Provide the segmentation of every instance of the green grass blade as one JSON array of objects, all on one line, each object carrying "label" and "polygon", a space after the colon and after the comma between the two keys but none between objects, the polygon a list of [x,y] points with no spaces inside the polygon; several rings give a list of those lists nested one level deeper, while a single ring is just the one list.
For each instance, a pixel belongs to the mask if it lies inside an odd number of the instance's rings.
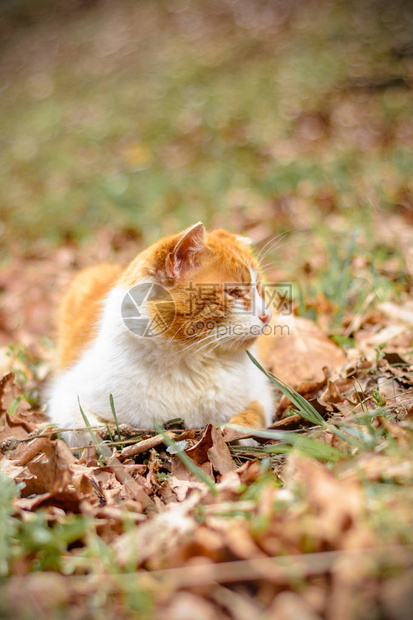
[{"label": "green grass blade", "polygon": [[339,460],[346,458],[346,456],[343,452],[316,439],[304,436],[295,432],[287,431],[282,431],[270,429],[248,429],[239,425],[234,425],[228,424],[225,428],[230,428],[245,433],[251,430],[254,436],[276,440],[284,443],[271,446],[264,446],[263,451],[267,453],[282,453],[288,451],[288,448],[296,447],[305,455],[319,460],[336,462]]},{"label": "green grass blade", "polygon": [[121,436],[120,429],[116,412],[114,404],[114,401],[112,393],[109,396],[110,403],[112,414],[114,418],[117,430],[118,436],[118,441],[121,441]]},{"label": "green grass blade", "polygon": [[11,515],[15,512],[12,502],[17,493],[17,489],[15,484],[5,473],[0,473],[0,577],[6,577],[9,573],[9,564],[12,554],[13,537],[14,531]]},{"label": "green grass blade", "polygon": [[110,430],[109,425],[106,425],[106,427],[111,443],[114,443],[115,441],[113,436]]},{"label": "green grass blade", "polygon": [[315,424],[325,426],[325,421],[316,409],[305,399],[281,380],[265,370],[254,356],[247,350],[247,353],[252,362],[274,383],[283,394],[287,396],[297,409],[298,414],[305,419]]},{"label": "green grass blade", "polygon": [[16,412],[19,404],[23,398],[23,396],[19,396],[15,398],[10,405],[8,410],[8,414],[11,416],[13,416]]},{"label": "green grass blade", "polygon": [[266,371],[251,353],[248,350],[247,353],[252,362],[273,382],[284,395],[286,395],[296,408],[298,413],[301,417],[314,424],[319,425],[327,429],[344,441],[359,448],[363,445],[354,438],[347,435],[339,430],[334,426],[325,421],[323,417],[319,413],[306,399],[278,378]]},{"label": "green grass blade", "polygon": [[180,459],[191,473],[193,474],[210,489],[213,494],[218,494],[218,491],[214,482],[202,469],[200,469],[184,451],[180,451],[175,441],[168,436],[162,426],[155,421],[154,422],[154,428],[158,434],[162,435],[164,443],[168,447],[172,447],[176,451],[175,453]]},{"label": "green grass blade", "polygon": [[78,403],[81,414],[85,424],[91,436],[92,440],[95,445],[99,445],[100,442],[92,427],[91,426],[89,421],[81,405],[79,395],[78,397]]},{"label": "green grass blade", "polygon": [[[345,455],[340,451],[335,448],[313,438],[302,436],[297,436],[295,441],[293,443],[293,447],[298,450],[304,455],[318,460],[336,462],[345,458]],[[271,453],[278,452],[277,446],[266,446],[265,448],[266,452]]]},{"label": "green grass blade", "polygon": [[111,457],[111,453],[108,446],[104,446],[98,436],[94,431],[80,403],[80,399],[78,395],[78,402],[79,408],[85,424],[90,434],[96,451],[99,456],[104,460]]}]

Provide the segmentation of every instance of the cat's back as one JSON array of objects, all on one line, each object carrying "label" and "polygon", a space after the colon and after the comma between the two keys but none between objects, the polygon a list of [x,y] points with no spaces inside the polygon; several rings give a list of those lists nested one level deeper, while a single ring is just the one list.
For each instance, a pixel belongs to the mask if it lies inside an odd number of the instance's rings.
[{"label": "cat's back", "polygon": [[97,333],[97,325],[102,308],[102,302],[122,273],[122,268],[114,264],[100,264],[85,269],[79,272],[70,283],[62,298],[58,312],[57,329],[57,365],[60,370],[66,369],[75,361]]}]

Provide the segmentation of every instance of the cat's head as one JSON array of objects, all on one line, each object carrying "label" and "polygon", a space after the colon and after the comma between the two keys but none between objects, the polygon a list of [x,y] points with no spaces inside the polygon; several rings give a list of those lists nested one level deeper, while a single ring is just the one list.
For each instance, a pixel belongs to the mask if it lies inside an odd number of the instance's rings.
[{"label": "cat's head", "polygon": [[261,333],[271,318],[271,313],[265,302],[260,267],[251,250],[249,240],[220,229],[207,233],[203,225],[199,222],[181,233],[163,238],[140,254],[129,266],[121,281],[121,285],[130,291],[124,310],[125,323],[140,336],[161,338],[199,351],[201,347],[206,351],[213,349],[232,350],[247,349]]}]

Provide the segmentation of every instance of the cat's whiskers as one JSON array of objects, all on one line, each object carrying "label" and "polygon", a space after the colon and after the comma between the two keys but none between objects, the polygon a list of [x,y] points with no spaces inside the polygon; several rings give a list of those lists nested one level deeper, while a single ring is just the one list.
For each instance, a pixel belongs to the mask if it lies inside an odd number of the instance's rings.
[{"label": "cat's whiskers", "polygon": [[283,240],[286,237],[287,233],[287,231],[271,237],[264,245],[259,251],[256,257],[258,261],[262,259],[264,253],[269,246],[271,247],[279,241]]},{"label": "cat's whiskers", "polygon": [[288,232],[284,232],[270,239],[263,247],[258,254],[256,258],[260,264],[270,253],[276,249],[279,249],[284,246],[288,242],[281,243],[287,236]]},{"label": "cat's whiskers", "polygon": [[[217,337],[215,333],[204,336],[202,339],[201,339],[194,343],[192,343],[186,348],[180,351],[180,354],[184,354],[186,355],[189,351],[193,352],[198,356],[205,355],[206,351],[210,355],[212,355],[218,347],[221,347],[228,342],[233,342],[233,336],[225,336]],[[202,344],[202,346],[198,345]]]},{"label": "cat's whiskers", "polygon": [[177,343],[178,349],[176,349],[168,355],[168,359],[170,362],[173,358],[177,358],[185,356],[190,352],[194,351],[198,354],[199,353],[213,342],[216,338],[215,334],[207,334],[207,335],[197,339],[182,347],[181,343]]},{"label": "cat's whiskers", "polygon": [[178,328],[170,337],[167,342],[169,343],[173,341],[176,337],[180,331],[181,329],[185,328],[192,319],[192,317],[190,317],[179,327]]},{"label": "cat's whiskers", "polygon": [[261,264],[260,268],[260,272],[263,273],[264,273],[275,266],[274,265],[273,263],[267,263],[265,264]]},{"label": "cat's whiskers", "polygon": [[272,252],[277,251],[278,251],[282,248],[287,245],[287,240],[286,242],[273,247],[268,248],[268,252],[267,250],[260,260],[260,265],[261,263],[261,261],[265,260],[269,257]]}]

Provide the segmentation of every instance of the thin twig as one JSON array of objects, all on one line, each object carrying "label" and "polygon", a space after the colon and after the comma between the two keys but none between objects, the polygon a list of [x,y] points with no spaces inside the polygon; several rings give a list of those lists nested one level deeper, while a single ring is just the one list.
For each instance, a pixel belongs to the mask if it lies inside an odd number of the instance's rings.
[{"label": "thin twig", "polygon": [[[290,583],[292,579],[303,578],[330,573],[334,568],[335,564],[343,559],[353,559],[359,563],[363,561],[373,562],[375,570],[378,566],[385,567],[394,564],[400,567],[413,566],[413,545],[391,545],[386,547],[371,547],[347,550],[339,550],[274,557],[257,558],[242,560],[209,564],[192,564],[190,571],[186,566],[149,571],[145,570],[109,575],[105,572],[101,576],[107,580],[110,576],[122,579],[122,587],[136,589],[137,585],[153,591],[162,588],[184,588],[209,585],[215,583],[225,583],[263,580],[283,585]],[[86,584],[85,576],[67,576],[66,579],[73,583]],[[96,580],[100,576],[95,573],[91,577]]]}]

